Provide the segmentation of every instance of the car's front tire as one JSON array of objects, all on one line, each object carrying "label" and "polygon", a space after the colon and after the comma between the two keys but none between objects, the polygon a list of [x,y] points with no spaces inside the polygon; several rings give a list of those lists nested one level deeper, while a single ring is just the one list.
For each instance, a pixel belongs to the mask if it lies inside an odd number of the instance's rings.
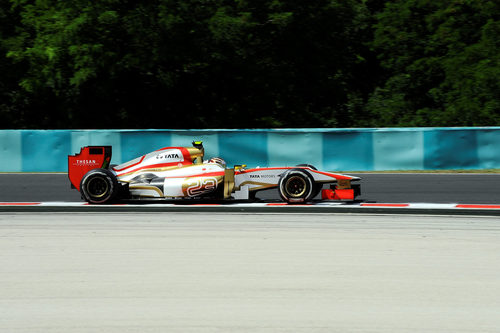
[{"label": "car's front tire", "polygon": [[313,196],[315,189],[315,185],[312,177],[306,170],[300,169],[291,169],[282,175],[278,183],[278,188],[280,196],[283,200],[291,204],[303,203],[311,200]]},{"label": "car's front tire", "polygon": [[85,174],[80,183],[80,191],[83,199],[89,203],[98,204],[103,204],[112,202],[115,199],[118,192],[118,182],[115,175],[109,169],[94,169]]},{"label": "car's front tire", "polygon": [[[319,183],[314,183],[313,188],[314,186],[313,193],[311,199],[314,199],[321,191],[323,187],[323,184]],[[307,167],[313,170],[318,170],[315,166],[308,164],[298,164],[297,167]]]}]

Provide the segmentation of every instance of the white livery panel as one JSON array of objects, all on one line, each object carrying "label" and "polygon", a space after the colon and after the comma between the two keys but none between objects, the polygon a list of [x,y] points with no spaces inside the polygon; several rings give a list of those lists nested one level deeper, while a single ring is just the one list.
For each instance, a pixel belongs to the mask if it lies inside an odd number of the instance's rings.
[{"label": "white livery panel", "polygon": [[[243,186],[247,186],[250,191],[262,190],[278,186],[279,179],[285,172],[296,168],[288,167],[282,168],[258,168],[238,171],[235,175],[235,188],[239,189]],[[308,167],[300,167],[300,169],[307,171],[313,178],[315,182],[322,183],[333,183],[339,180],[358,180],[359,178],[351,176],[318,171]]]},{"label": "white livery panel", "polygon": [[[196,165],[191,165],[180,168],[155,172],[155,178],[149,182],[155,182],[155,179],[161,179],[161,186],[156,186],[146,183],[142,183],[136,182],[129,185],[129,189],[132,196],[175,198],[180,197],[197,197],[215,191],[219,185],[223,180],[225,169],[219,165],[215,164],[200,164]],[[137,177],[141,177],[141,172],[133,174]]]}]

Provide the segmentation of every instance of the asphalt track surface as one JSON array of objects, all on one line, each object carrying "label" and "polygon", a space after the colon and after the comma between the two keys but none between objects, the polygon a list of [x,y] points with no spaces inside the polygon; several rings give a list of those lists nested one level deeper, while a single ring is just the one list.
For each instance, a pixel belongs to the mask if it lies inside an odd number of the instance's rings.
[{"label": "asphalt track surface", "polygon": [[376,216],[335,214],[212,214],[177,213],[167,214],[81,214],[24,214],[0,213],[0,332],[19,333],[60,333],[259,332],[329,333],[336,332],[500,332],[500,224],[497,217]]},{"label": "asphalt track surface", "polygon": [[[500,174],[358,174],[362,179],[360,183],[362,194],[359,199],[366,202],[391,203],[452,203],[475,204],[500,204]],[[70,188],[69,181],[66,174],[0,174],[0,202],[20,202],[53,201],[76,202],[81,200],[78,192]],[[275,201],[278,197],[276,190],[259,192],[258,198]]]}]

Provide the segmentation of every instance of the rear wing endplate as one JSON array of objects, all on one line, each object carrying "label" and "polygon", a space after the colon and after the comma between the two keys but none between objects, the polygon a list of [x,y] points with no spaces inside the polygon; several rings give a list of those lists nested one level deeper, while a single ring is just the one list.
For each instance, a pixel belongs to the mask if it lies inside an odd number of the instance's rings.
[{"label": "rear wing endplate", "polygon": [[68,176],[72,186],[73,187],[80,191],[80,184],[81,180],[86,173],[93,169],[100,168],[108,168],[111,160],[112,152],[112,146],[88,146],[82,148],[78,154],[68,156]]}]

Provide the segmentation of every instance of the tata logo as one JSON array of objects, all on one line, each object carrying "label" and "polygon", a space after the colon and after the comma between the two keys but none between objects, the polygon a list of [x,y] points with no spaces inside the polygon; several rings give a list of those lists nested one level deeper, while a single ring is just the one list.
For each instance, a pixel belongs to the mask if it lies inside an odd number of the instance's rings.
[{"label": "tata logo", "polygon": [[157,154],[156,159],[180,159],[180,158],[179,154],[175,153],[168,153],[170,154],[164,154],[158,155]]},{"label": "tata logo", "polygon": [[170,149],[157,153],[154,157],[155,160],[159,162],[164,163],[170,163],[183,162],[184,160],[184,155],[183,155],[181,150],[177,149]]}]

